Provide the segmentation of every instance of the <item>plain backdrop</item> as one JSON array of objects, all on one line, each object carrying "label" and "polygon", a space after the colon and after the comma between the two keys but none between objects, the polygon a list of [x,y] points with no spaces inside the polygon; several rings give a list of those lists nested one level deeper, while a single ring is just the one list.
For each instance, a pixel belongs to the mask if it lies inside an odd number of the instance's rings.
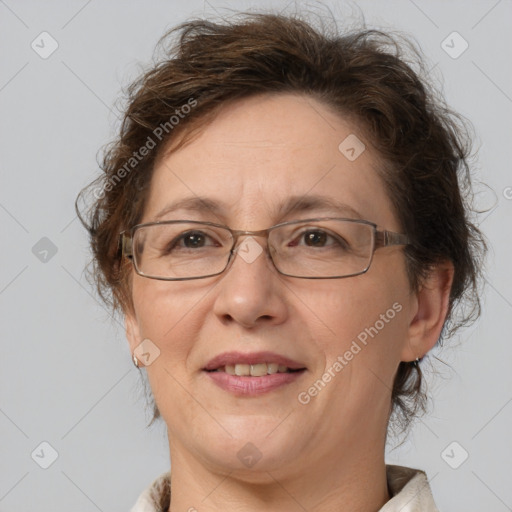
[{"label": "plain backdrop", "polygon": [[[155,43],[165,30],[190,17],[229,15],[232,10],[307,8],[327,13],[314,2],[188,1],[56,1],[0,0],[0,219],[1,239],[0,292],[1,331],[0,414],[0,512],[117,511],[129,511],[141,491],[170,465],[164,424],[145,429],[151,413],[146,409],[140,377],[131,362],[122,324],[101,305],[82,273],[89,258],[86,233],[74,214],[75,195],[98,173],[96,152],[113,137],[118,124],[115,106],[121,91],[150,62]],[[433,403],[430,414],[417,422],[405,442],[397,448],[390,444],[386,460],[426,470],[437,503],[442,512],[512,511],[511,460],[512,385],[510,319],[512,315],[511,231],[512,181],[510,162],[512,103],[511,49],[512,37],[512,1],[448,1],[396,0],[392,1],[324,2],[341,22],[366,20],[367,26],[401,31],[414,37],[426,55],[434,80],[442,78],[448,103],[474,123],[478,153],[474,169],[478,182],[477,201],[484,211],[479,222],[492,247],[487,266],[482,319],[434,353],[429,380]]]}]

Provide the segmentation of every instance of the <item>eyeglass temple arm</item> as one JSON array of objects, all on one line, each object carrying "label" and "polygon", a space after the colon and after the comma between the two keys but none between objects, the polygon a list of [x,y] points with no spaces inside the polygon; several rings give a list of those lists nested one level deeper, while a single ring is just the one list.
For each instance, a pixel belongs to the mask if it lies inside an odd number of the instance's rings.
[{"label": "eyeglass temple arm", "polygon": [[132,239],[130,235],[123,231],[120,235],[120,243],[121,255],[126,257],[128,258],[132,258],[133,254],[132,245]]},{"label": "eyeglass temple arm", "polygon": [[390,246],[399,245],[407,245],[411,242],[407,235],[390,231],[385,230],[381,231],[377,230],[376,233],[375,248]]}]

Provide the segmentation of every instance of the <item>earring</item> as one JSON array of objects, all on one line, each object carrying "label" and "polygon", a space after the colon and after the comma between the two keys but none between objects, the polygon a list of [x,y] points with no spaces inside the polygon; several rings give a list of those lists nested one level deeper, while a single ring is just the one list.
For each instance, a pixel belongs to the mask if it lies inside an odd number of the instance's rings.
[{"label": "earring", "polygon": [[417,367],[419,362],[420,362],[420,358],[417,357],[412,363],[415,367]]},{"label": "earring", "polygon": [[135,354],[135,352],[132,357],[132,361],[135,367],[138,368],[139,368],[139,362]]}]

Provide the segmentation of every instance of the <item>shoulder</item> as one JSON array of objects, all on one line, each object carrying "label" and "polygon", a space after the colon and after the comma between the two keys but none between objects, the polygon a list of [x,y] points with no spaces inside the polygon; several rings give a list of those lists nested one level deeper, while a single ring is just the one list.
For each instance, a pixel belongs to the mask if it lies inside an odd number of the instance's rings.
[{"label": "shoulder", "polygon": [[434,502],[427,476],[424,471],[408,467],[393,465],[387,465],[386,468],[388,487],[391,498],[378,512],[439,512]]},{"label": "shoulder", "polygon": [[170,504],[170,472],[166,472],[161,475],[152,482],[142,493],[135,504],[129,512],[167,512]]}]

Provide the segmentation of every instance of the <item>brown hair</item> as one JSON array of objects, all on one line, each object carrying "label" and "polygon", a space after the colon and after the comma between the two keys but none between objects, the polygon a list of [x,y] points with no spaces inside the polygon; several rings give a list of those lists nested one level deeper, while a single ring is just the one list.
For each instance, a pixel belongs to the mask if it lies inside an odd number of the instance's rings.
[{"label": "brown hair", "polygon": [[[485,250],[484,238],[471,221],[470,140],[466,124],[447,108],[443,100],[422,76],[426,75],[420,55],[413,45],[376,30],[363,30],[343,34],[317,29],[299,17],[268,14],[245,14],[234,22],[213,23],[205,20],[189,21],[166,33],[159,43],[165,55],[127,89],[127,104],[118,138],[105,149],[102,165],[103,174],[80,194],[79,199],[85,199],[86,192],[93,192],[95,199],[89,209],[79,214],[89,233],[94,256],[92,274],[102,298],[118,309],[132,309],[130,282],[131,266],[122,262],[118,244],[119,232],[136,224],[141,218],[155,161],[162,149],[204,127],[220,108],[230,102],[257,94],[296,93],[312,96],[356,123],[383,161],[382,176],[404,232],[408,234],[412,242],[405,250],[411,289],[415,290],[434,265],[446,259],[454,263],[455,271],[448,314],[441,338],[480,315],[478,294],[480,262]],[[392,389],[392,408],[404,429],[415,415],[424,409],[426,396],[422,389],[422,373],[418,364],[401,362]],[[155,404],[153,422],[160,414]]]}]

